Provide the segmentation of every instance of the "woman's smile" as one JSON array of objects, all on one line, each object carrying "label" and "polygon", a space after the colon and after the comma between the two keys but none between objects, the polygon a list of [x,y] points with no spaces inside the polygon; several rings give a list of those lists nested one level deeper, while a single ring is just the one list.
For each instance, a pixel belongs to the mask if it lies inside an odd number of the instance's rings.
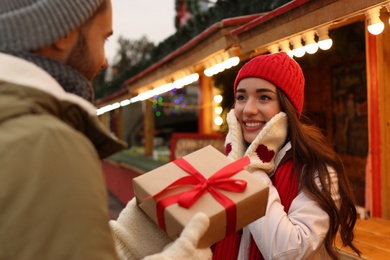
[{"label": "woman's smile", "polygon": [[243,122],[243,126],[246,131],[256,131],[260,130],[264,127],[265,123],[266,122],[261,121],[251,120],[244,120]]}]

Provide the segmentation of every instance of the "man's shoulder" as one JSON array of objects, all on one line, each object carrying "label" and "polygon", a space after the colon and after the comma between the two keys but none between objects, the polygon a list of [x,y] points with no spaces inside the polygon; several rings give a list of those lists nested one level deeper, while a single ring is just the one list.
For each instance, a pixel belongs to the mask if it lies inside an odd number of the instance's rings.
[{"label": "man's shoulder", "polygon": [[92,145],[86,136],[58,118],[48,113],[36,113],[38,114],[32,113],[28,114],[22,114],[9,119],[7,121],[0,125],[0,142],[1,146],[0,150],[8,151],[14,149],[19,149],[22,147],[26,147],[37,152],[43,149],[62,149],[65,147],[72,146],[73,148],[82,147],[93,149]]}]

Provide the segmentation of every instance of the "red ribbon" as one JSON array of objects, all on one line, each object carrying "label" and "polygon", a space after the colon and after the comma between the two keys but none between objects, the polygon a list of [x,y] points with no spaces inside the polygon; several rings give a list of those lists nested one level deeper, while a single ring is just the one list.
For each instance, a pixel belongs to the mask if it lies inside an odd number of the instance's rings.
[{"label": "red ribbon", "polygon": [[190,208],[200,197],[206,193],[210,193],[226,210],[226,235],[235,232],[236,216],[236,204],[230,199],[218,190],[219,189],[232,192],[243,192],[246,188],[247,184],[246,180],[234,179],[229,178],[241,170],[250,163],[249,157],[246,156],[223,167],[207,179],[196,169],[188,162],[184,159],[180,158],[174,161],[175,164],[190,174],[177,180],[159,192],[154,195],[150,196],[144,199],[156,198],[166,191],[180,186],[193,185],[194,187],[190,190],[169,196],[161,199],[157,201],[157,216],[160,227],[164,230],[166,230],[164,218],[164,212],[165,208],[173,204],[178,203],[181,207]]}]

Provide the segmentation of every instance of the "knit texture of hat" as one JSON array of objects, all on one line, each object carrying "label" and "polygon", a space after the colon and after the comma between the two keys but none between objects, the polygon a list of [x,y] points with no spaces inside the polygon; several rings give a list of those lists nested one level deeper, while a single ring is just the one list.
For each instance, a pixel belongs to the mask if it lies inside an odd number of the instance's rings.
[{"label": "knit texture of hat", "polygon": [[298,117],[300,117],[303,108],[304,94],[304,86],[305,82],[303,73],[297,62],[291,58],[284,52],[279,52],[281,53],[261,55],[252,59],[244,65],[238,73],[234,85],[234,94],[236,94],[236,90],[239,83],[242,79],[252,77],[261,78],[272,83],[284,93],[298,112]]},{"label": "knit texture of hat", "polygon": [[64,37],[70,32],[82,24],[90,18],[104,0],[0,0],[0,50],[27,51],[35,50],[47,46]]}]

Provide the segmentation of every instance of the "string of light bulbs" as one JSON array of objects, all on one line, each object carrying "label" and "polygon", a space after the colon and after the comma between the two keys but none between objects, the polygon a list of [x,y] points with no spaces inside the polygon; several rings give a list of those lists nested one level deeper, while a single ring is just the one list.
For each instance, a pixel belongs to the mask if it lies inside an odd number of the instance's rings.
[{"label": "string of light bulbs", "polygon": [[[267,48],[270,53],[285,52],[291,57],[301,57],[305,55],[305,53],[312,54],[317,53],[318,49],[327,50],[331,48],[333,43],[332,39],[329,36],[329,25],[320,27],[315,30],[305,32],[300,35],[295,35],[288,39],[285,39],[277,43],[271,45]],[[316,34],[318,37],[318,42],[315,41]]]}]

